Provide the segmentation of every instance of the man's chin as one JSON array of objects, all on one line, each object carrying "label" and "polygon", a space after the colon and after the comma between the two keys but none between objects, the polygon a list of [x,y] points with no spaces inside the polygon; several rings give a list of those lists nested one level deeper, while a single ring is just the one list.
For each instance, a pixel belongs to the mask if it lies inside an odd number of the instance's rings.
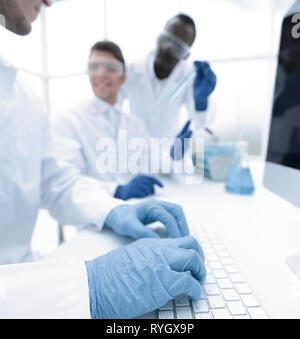
[{"label": "man's chin", "polygon": [[109,95],[107,93],[99,92],[100,91],[96,92],[96,96],[101,99],[105,101]]},{"label": "man's chin", "polygon": [[95,93],[98,98],[110,104],[113,104],[117,102],[117,98],[115,94],[109,94],[111,95],[100,93],[102,94],[98,93]]},{"label": "man's chin", "polygon": [[169,77],[176,65],[175,65],[167,60],[160,57],[157,57],[155,61],[154,67],[156,75],[160,78],[163,79]]},{"label": "man's chin", "polygon": [[25,36],[29,34],[31,32],[32,28],[31,24],[30,24],[24,19],[22,20],[18,20],[18,22],[17,23],[13,23],[7,22],[6,24],[6,28],[12,32],[16,34],[21,36]]},{"label": "man's chin", "polygon": [[169,77],[173,70],[173,68],[163,66],[159,65],[157,65],[156,70],[155,68],[156,74],[159,78],[164,79],[168,77]]}]

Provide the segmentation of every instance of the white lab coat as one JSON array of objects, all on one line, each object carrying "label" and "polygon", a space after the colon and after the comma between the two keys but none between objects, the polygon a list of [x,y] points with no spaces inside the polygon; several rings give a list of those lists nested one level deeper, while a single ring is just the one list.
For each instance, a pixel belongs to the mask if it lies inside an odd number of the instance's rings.
[{"label": "white lab coat", "polygon": [[130,104],[130,112],[141,117],[145,123],[151,136],[158,137],[172,137],[178,134],[183,127],[180,123],[180,112],[183,105],[187,110],[190,117],[195,123],[197,129],[203,128],[207,123],[213,120],[216,111],[215,106],[209,101],[208,111],[204,112],[196,112],[193,94],[193,81],[191,80],[174,101],[170,102],[169,97],[172,92],[177,86],[185,75],[191,70],[192,65],[183,61],[178,64],[168,78],[160,80],[156,77],[154,70],[154,52],[151,52],[145,60],[127,66],[127,79],[120,92],[120,101],[128,99]]},{"label": "white lab coat", "polygon": [[90,318],[89,299],[89,293],[86,266],[84,262],[79,260],[63,258],[59,260],[43,261],[32,263],[9,265],[0,265],[0,319],[20,318],[41,319],[45,319],[53,318],[58,319]]},{"label": "white lab coat", "polygon": [[[147,143],[146,147],[141,148],[141,161],[145,163],[150,159],[150,153],[146,149],[150,144],[150,136],[144,123],[139,117],[132,114],[125,113],[118,104],[114,105],[109,104],[94,95],[93,98],[88,99],[67,112],[56,116],[53,120],[53,131],[56,138],[56,152],[59,158],[66,161],[79,169],[81,173],[101,181],[103,186],[109,194],[114,195],[118,184],[122,184],[126,183],[137,174],[150,174],[150,166],[139,173],[130,173],[130,166],[128,173],[120,173],[119,168],[126,168],[125,163],[129,162],[136,150],[130,150],[130,142],[139,137]],[[104,150],[99,148],[99,142],[107,138],[111,139],[117,146],[115,157],[117,164],[115,173],[104,173],[99,170],[99,158]],[[126,133],[128,145],[127,160],[119,155],[119,149],[123,146],[120,141],[119,137],[122,133]],[[170,160],[170,152],[168,147],[161,147],[158,162]],[[170,143],[174,139],[170,138]]]},{"label": "white lab coat", "polygon": [[93,179],[81,176],[74,167],[63,164],[58,164],[53,155],[47,117],[41,113],[40,108],[17,79],[16,70],[0,58],[0,220],[0,266],[0,278],[0,317],[37,317],[41,316],[66,317],[70,315],[89,316],[88,307],[89,303],[87,281],[84,263],[80,262],[55,261],[54,263],[44,263],[12,265],[7,264],[23,263],[30,260],[30,243],[39,208],[47,208],[53,217],[61,223],[82,226],[94,223],[100,230],[110,210],[121,203],[109,197],[99,182]]}]

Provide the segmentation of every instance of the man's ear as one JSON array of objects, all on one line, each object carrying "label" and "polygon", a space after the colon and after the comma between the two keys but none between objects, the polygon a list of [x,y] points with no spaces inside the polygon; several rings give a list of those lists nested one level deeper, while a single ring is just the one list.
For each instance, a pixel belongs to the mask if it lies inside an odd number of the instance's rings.
[{"label": "man's ear", "polygon": [[126,74],[123,74],[120,78],[121,84],[124,84],[126,80],[127,77]]}]

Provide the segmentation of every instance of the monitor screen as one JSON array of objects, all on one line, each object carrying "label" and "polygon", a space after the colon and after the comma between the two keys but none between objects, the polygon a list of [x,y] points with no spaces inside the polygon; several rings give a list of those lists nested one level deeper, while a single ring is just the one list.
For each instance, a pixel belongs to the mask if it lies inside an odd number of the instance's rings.
[{"label": "monitor screen", "polygon": [[278,58],[278,67],[277,72],[270,132],[269,142],[267,154],[267,161],[300,170],[300,38],[296,38],[293,32],[295,24],[293,19],[293,15],[290,15],[283,20],[280,48]]},{"label": "monitor screen", "polygon": [[[300,208],[300,38],[298,34],[294,34],[297,27],[295,21],[295,14],[300,12],[292,12],[285,17],[282,24],[280,48],[278,56],[278,63],[273,101],[272,118],[271,118],[269,139],[264,177],[264,186],[296,206]],[[300,4],[300,1],[296,4]]]}]

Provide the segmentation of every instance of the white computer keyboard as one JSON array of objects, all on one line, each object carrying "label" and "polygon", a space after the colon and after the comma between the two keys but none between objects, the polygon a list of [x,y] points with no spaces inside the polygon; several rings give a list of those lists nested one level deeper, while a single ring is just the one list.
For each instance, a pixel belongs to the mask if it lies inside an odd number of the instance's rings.
[{"label": "white computer keyboard", "polygon": [[206,281],[203,287],[201,299],[196,301],[192,301],[185,295],[181,295],[157,311],[157,315],[158,319],[266,319],[267,316],[260,304],[243,277],[234,261],[212,228],[207,226],[193,226],[190,234],[197,238],[202,247],[205,254],[207,275]]}]

